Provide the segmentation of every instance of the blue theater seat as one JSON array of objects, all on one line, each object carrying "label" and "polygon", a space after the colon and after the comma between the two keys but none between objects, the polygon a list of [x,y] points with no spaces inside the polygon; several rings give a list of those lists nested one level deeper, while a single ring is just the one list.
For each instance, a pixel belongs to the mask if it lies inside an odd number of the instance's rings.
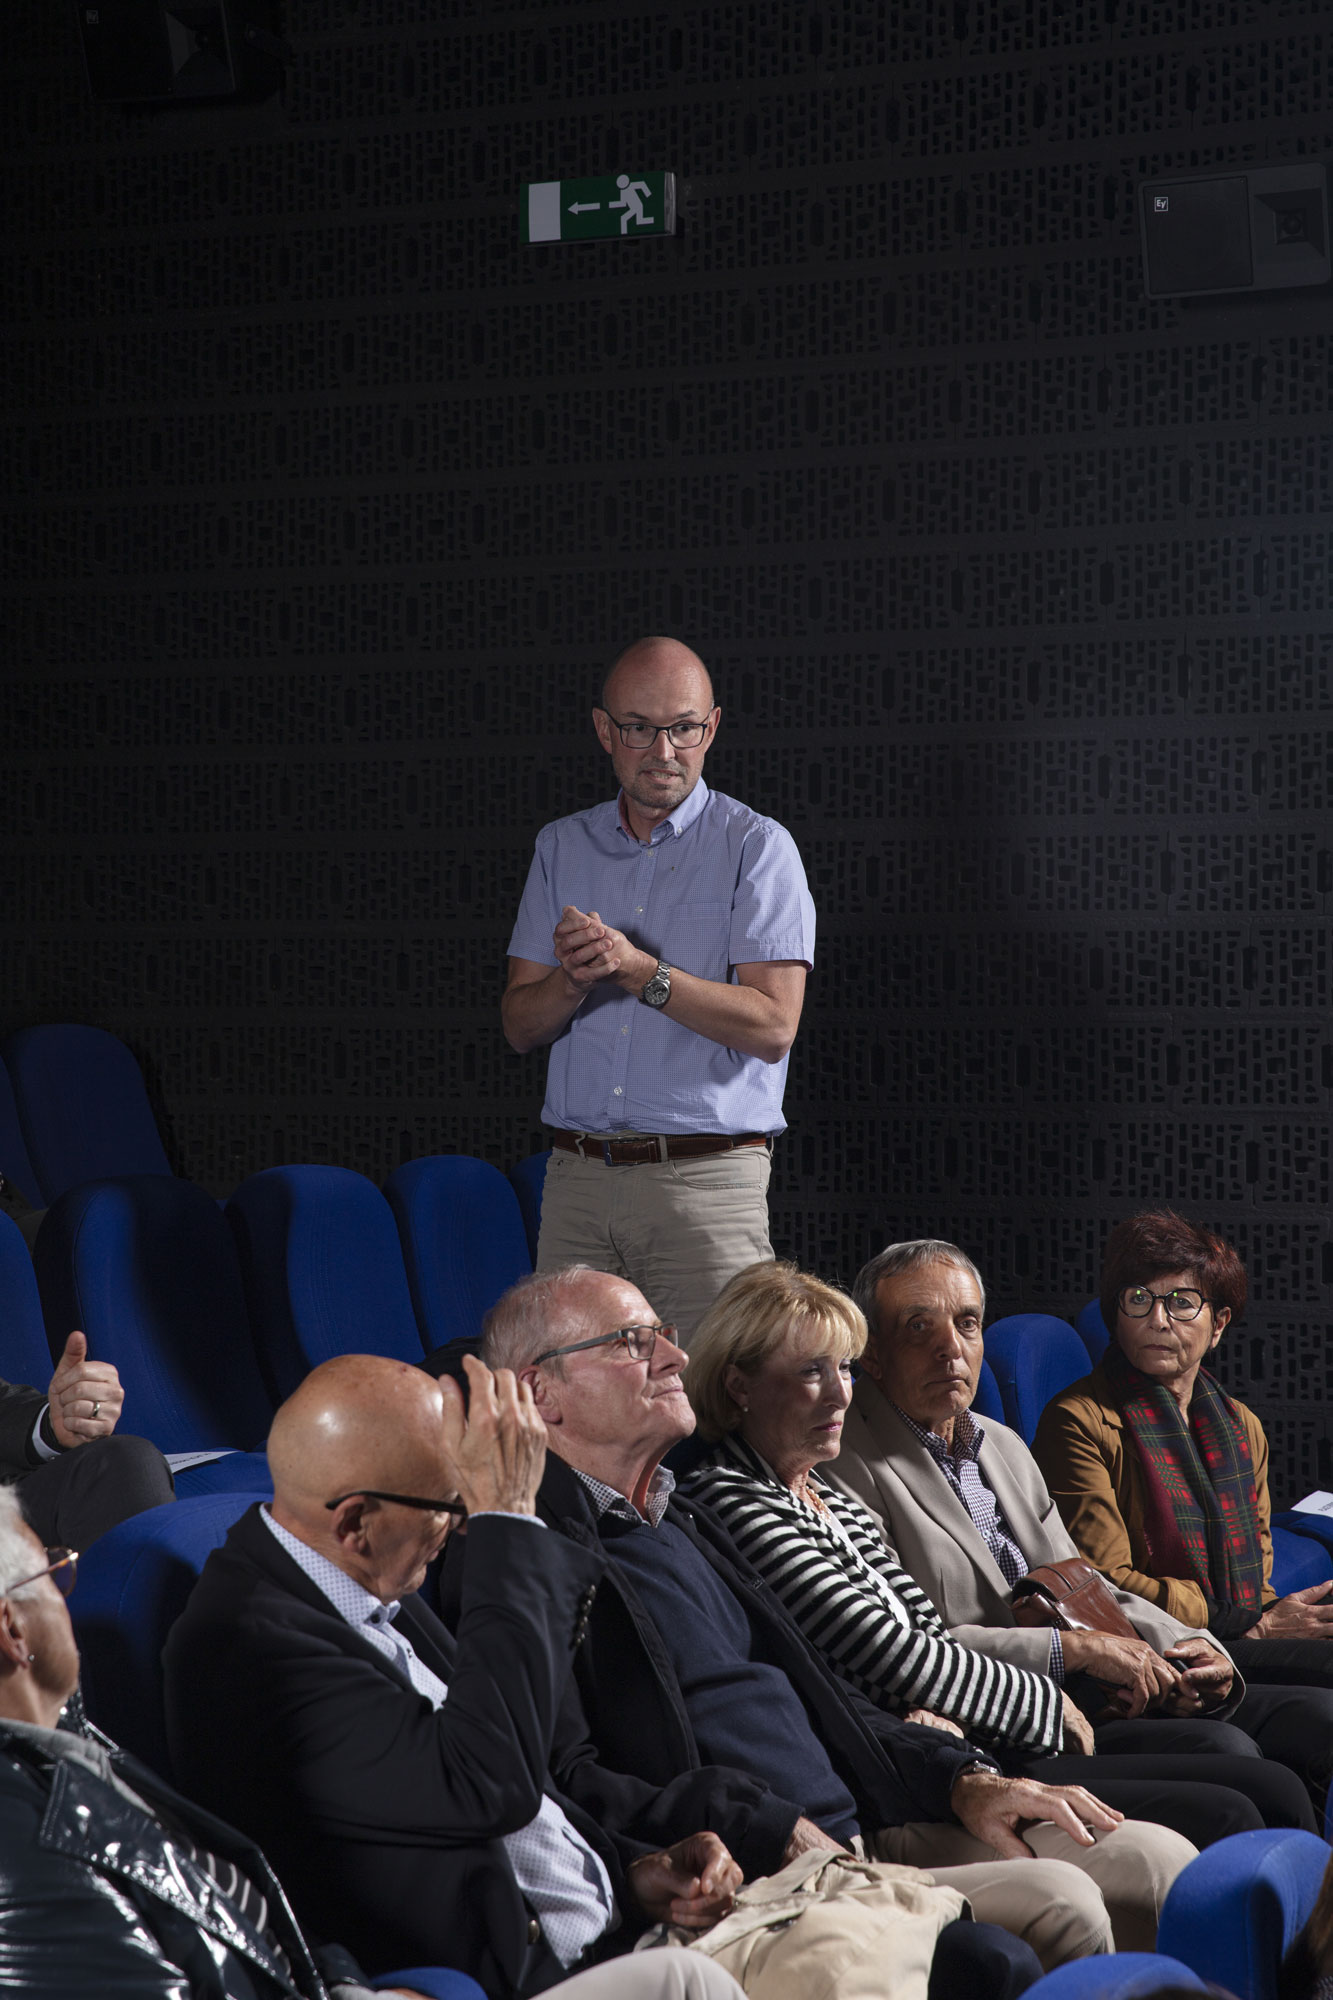
[{"label": "blue theater seat", "polygon": [[396,1169],[383,1190],[397,1227],[412,1300],[422,1341],[428,1351],[457,1339],[478,1339],[485,1312],[514,1281],[531,1272],[532,1264],[518,1200],[510,1181],[490,1163],[467,1156],[435,1156],[411,1161]]},{"label": "blue theater seat", "polygon": [[180,1613],[209,1553],[224,1542],[229,1528],[259,1495],[232,1492],[181,1500],[132,1517],[100,1537],[82,1557],[69,1608],[82,1660],[82,1686],[88,1713],[95,1723],[163,1776],[172,1778],[163,1713],[161,1653],[169,1628]]},{"label": "blue theater seat", "polygon": [[253,1175],[236,1190],[225,1208],[238,1250],[247,1306],[263,1376],[275,1401],[284,1400],[311,1369],[337,1354],[370,1352],[418,1364],[424,1355],[393,1215],[383,1195],[368,1178],[342,1167],[280,1166]]},{"label": "blue theater seat", "polygon": [[27,1384],[45,1390],[54,1368],[47,1340],[37,1279],[28,1246],[16,1224],[6,1215],[0,1213],[0,1378],[12,1383]]},{"label": "blue theater seat", "polygon": [[[125,1391],[124,1431],[147,1437],[167,1454],[214,1449],[245,1455],[265,1439],[273,1407],[258,1370],[231,1234],[213,1199],[188,1181],[154,1175],[84,1185],[61,1196],[44,1217],[33,1255],[51,1347],[58,1353],[71,1327],[85,1331],[92,1356],[115,1364]],[[264,1463],[241,1457],[180,1474],[178,1492],[232,1483],[249,1492],[268,1482]]]},{"label": "blue theater seat", "polygon": [[1276,2000],[1278,1972],[1282,1959],[1311,1913],[1331,1854],[1328,1845],[1313,1834],[1297,1830],[1263,1830],[1232,1835],[1205,1850],[1181,1872],[1168,1893],[1159,1919],[1158,1950],[1182,1960],[1202,1977],[1247,2000]]},{"label": "blue theater seat", "polygon": [[485,1992],[476,1981],[464,1973],[447,1968],[425,1968],[417,1967],[380,1975],[370,1979],[368,1983],[373,1990],[400,1989],[424,1994],[431,2000],[486,2000]]},{"label": "blue theater seat", "polygon": [[1333,1579],[1333,1551],[1323,1539],[1290,1530],[1282,1524],[1290,1517],[1284,1516],[1269,1523],[1273,1550],[1272,1583],[1274,1591],[1280,1596]]},{"label": "blue theater seat", "polygon": [[49,1205],[70,1188],[92,1180],[140,1174],[172,1173],[137,1060],[123,1042],[103,1029],[63,1023],[29,1028],[10,1036],[0,1051],[10,1076],[27,1153],[42,1202]]},{"label": "blue theater seat", "polygon": [[1005,1421],[1031,1445],[1039,1418],[1047,1402],[1070,1384],[1088,1373],[1088,1352],[1070,1323],[1046,1314],[1017,1314],[995,1321],[984,1333],[985,1358],[994,1373],[1003,1405]]},{"label": "blue theater seat", "polygon": [[1075,1327],[1086,1348],[1091,1363],[1095,1366],[1101,1359],[1109,1343],[1109,1333],[1102,1314],[1099,1300],[1093,1298],[1082,1308],[1076,1318]]},{"label": "blue theater seat", "polygon": [[987,1361],[983,1359],[979,1371],[978,1388],[971,1407],[977,1414],[1001,1422],[1005,1421],[1003,1402],[994,1372]]},{"label": "blue theater seat", "polygon": [[1141,2000],[1170,1988],[1205,1991],[1204,1982],[1182,1961],[1154,1953],[1125,1952],[1077,1959],[1055,1969],[1028,1989],[1027,2000]]}]

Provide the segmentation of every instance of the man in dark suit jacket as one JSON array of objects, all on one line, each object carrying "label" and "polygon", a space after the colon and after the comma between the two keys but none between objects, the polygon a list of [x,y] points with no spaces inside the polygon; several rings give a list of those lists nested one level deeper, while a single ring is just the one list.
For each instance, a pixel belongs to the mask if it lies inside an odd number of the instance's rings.
[{"label": "man in dark suit jacket", "polygon": [[[469,1416],[456,1385],[380,1357],[347,1356],[316,1370],[276,1416],[269,1443],[276,1498],[246,1515],[210,1560],[165,1652],[168,1729],[176,1771],[185,1788],[259,1839],[280,1869],[301,1919],[316,1937],[341,1939],[372,1972],[415,1962],[457,1965],[497,1996],[543,1992],[571,1968],[626,1948],[645,1920],[667,1919],[704,1929],[728,1906],[741,1872],[715,1833],[680,1834],[705,1820],[720,1774],[693,1773],[669,1791],[601,1770],[586,1742],[558,1741],[561,1776],[577,1796],[557,1797],[547,1769],[563,1723],[569,1671],[604,1564],[545,1531],[532,1515],[545,1438],[527,1391],[471,1362]],[[473,1556],[456,1641],[415,1596],[462,1492]]]},{"label": "man in dark suit jacket", "polygon": [[113,1435],[125,1396],[114,1365],[88,1358],[86,1335],[72,1331],[46,1391],[0,1381],[0,1482],[15,1485],[27,1518],[43,1543],[84,1549],[121,1520],[175,1498],[171,1472],[161,1452],[145,1438]]}]

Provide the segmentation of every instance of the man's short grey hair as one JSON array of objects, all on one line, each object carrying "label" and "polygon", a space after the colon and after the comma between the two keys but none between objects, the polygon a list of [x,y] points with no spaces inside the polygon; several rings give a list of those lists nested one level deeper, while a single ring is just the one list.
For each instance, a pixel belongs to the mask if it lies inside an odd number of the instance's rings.
[{"label": "man's short grey hair", "polygon": [[[597,1273],[588,1264],[572,1264],[556,1271],[525,1276],[512,1285],[490,1309],[483,1320],[481,1357],[490,1368],[508,1368],[517,1372],[530,1365],[547,1349],[576,1341],[586,1334],[588,1319],[585,1302],[579,1297],[584,1278]],[[552,1364],[557,1374],[563,1365],[558,1361]]]},{"label": "man's short grey hair", "polygon": [[872,1338],[879,1338],[884,1330],[877,1304],[878,1288],[884,1279],[938,1263],[951,1263],[970,1274],[978,1286],[984,1314],[985,1288],[981,1274],[972,1259],[958,1245],[939,1239],[917,1239],[889,1245],[863,1266],[856,1278],[852,1296],[866,1318]]},{"label": "man's short grey hair", "polygon": [[0,1596],[25,1597],[35,1588],[36,1579],[17,1592],[10,1588],[17,1579],[32,1578],[35,1560],[29,1525],[24,1516],[18,1496],[12,1485],[0,1486]]}]

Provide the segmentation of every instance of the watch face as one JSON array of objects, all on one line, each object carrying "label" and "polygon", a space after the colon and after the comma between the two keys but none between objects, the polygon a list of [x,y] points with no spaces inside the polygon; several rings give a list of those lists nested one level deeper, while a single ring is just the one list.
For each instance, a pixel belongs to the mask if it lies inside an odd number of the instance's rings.
[{"label": "watch face", "polygon": [[642,997],[646,1004],[656,1007],[662,1007],[670,997],[670,969],[661,964],[643,990]]}]

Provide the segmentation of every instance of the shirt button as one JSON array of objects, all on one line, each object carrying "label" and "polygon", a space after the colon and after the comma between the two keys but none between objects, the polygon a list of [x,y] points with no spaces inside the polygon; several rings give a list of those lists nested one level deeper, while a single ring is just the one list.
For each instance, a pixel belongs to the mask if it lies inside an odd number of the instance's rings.
[{"label": "shirt button", "polygon": [[529,1920],[527,1935],[529,1945],[535,1945],[539,1940],[541,1936],[540,1926],[537,1920],[534,1918]]},{"label": "shirt button", "polygon": [[613,1094],[618,1096],[623,1094],[623,1090],[621,1086],[615,1086],[613,1089]]},{"label": "shirt button", "polygon": [[621,1029],[622,1035],[627,1035],[629,1032],[629,1025],[623,1025]]},{"label": "shirt button", "polygon": [[643,913],[644,906],[636,906],[636,913],[639,914]]}]

